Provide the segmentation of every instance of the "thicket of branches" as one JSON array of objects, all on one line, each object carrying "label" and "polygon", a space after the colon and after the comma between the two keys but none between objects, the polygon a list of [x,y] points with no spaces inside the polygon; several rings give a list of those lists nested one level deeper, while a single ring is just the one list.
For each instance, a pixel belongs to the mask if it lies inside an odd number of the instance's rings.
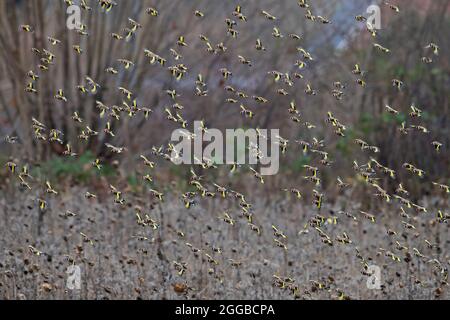
[{"label": "thicket of branches", "polygon": [[[403,11],[411,11],[399,18],[383,8],[383,26],[377,41],[392,50],[388,58],[375,51],[365,30],[354,20],[354,15],[364,13],[369,1],[356,5],[356,11],[342,18],[341,10],[347,1],[314,1],[313,8],[316,13],[331,19],[334,27],[307,22],[295,1],[267,1],[245,2],[244,10],[253,23],[240,23],[236,40],[227,35],[224,19],[231,14],[237,1],[122,1],[109,13],[103,12],[96,1],[91,1],[92,12],[82,12],[82,22],[87,25],[89,36],[83,36],[66,28],[66,4],[62,1],[7,1],[0,2],[0,73],[0,97],[1,135],[17,135],[22,144],[12,152],[23,154],[30,160],[43,160],[62,153],[64,146],[40,142],[33,138],[32,117],[64,133],[64,143],[70,142],[78,154],[90,150],[97,156],[108,156],[104,142],[128,146],[129,160],[156,145],[167,143],[171,132],[176,126],[167,120],[163,109],[172,103],[164,90],[175,89],[180,93],[179,103],[185,106],[183,114],[190,124],[195,120],[205,119],[209,127],[226,128],[250,127],[281,128],[281,136],[291,139],[325,138],[327,145],[336,145],[336,151],[332,156],[334,161],[343,164],[362,156],[352,139],[363,137],[381,148],[380,162],[397,170],[406,159],[413,160],[433,178],[448,170],[449,159],[434,155],[430,137],[418,134],[401,135],[392,123],[399,120],[386,117],[384,106],[388,104],[396,107],[407,115],[410,104],[420,106],[426,113],[426,126],[445,146],[449,146],[449,65],[447,60],[450,0],[436,0],[422,8],[423,1],[398,1]],[[115,138],[103,133],[107,118],[99,118],[96,100],[109,106],[121,105],[123,98],[117,86],[129,88],[136,96],[139,104],[154,110],[148,120],[141,116],[130,118],[125,115],[118,121],[112,121]],[[238,106],[226,104],[227,93],[219,69],[224,67],[230,69],[235,75],[228,83],[251,95],[263,96],[270,102],[263,106],[250,105],[256,112],[252,121],[241,116]],[[286,97],[278,95],[269,71],[294,72],[298,45],[312,52],[315,60],[302,72],[304,79],[296,82]],[[344,143],[324,124],[327,110],[332,112],[351,129]],[[171,76],[166,67],[177,63],[168,51],[173,47],[183,55],[183,62],[190,70],[180,82]],[[307,130],[290,121],[286,110],[291,100],[296,101],[304,118],[318,127],[313,130]],[[39,57],[32,52],[32,48],[51,50],[56,56],[48,72],[38,72]],[[127,17],[143,25],[129,41],[116,41],[110,36],[111,32],[123,34],[123,29],[129,26]],[[420,62],[426,52],[424,39],[438,43],[442,54],[429,65]],[[214,45],[222,41],[228,49],[224,54],[208,54],[198,34],[206,35]],[[367,87],[363,89],[356,85],[351,70],[356,62],[367,69]],[[37,96],[24,91],[29,69],[40,74]],[[85,75],[102,85],[95,94],[80,94],[76,85],[86,84]],[[299,42],[276,39],[271,35],[273,26],[277,26],[286,37],[290,33],[302,34],[303,39]],[[164,67],[149,64],[143,49],[148,49],[169,60]],[[207,97],[196,97],[195,80],[199,72],[205,77],[208,90]],[[340,81],[347,84],[345,97],[339,102],[331,94],[333,81]],[[100,132],[87,143],[80,141],[77,137],[86,126]],[[255,3],[279,18],[274,22],[267,22],[254,7]],[[400,93],[389,84],[393,78],[400,78],[406,84]],[[287,166],[302,157],[301,152],[291,152],[284,161]],[[116,61],[122,57],[136,64],[127,72]],[[316,97],[305,96],[304,89],[308,82],[320,93]],[[65,103],[53,99],[58,89],[63,89],[69,101]],[[181,49],[175,45],[179,35],[184,35],[189,46]],[[258,37],[268,49],[258,53],[253,46]],[[236,55],[243,55],[252,61],[253,67],[240,64]],[[160,11],[159,17],[151,17],[144,10],[153,6]],[[84,120],[82,126],[73,121],[71,116],[76,110]],[[30,24],[34,29],[33,34],[20,31],[20,24]],[[62,41],[58,46],[52,46],[47,39],[49,35]],[[115,67],[120,73],[114,76],[105,72],[106,67]],[[72,45],[80,45],[83,50],[81,56],[74,52]],[[206,14],[201,20],[193,14],[198,9]],[[342,172],[352,169],[341,165]]]}]

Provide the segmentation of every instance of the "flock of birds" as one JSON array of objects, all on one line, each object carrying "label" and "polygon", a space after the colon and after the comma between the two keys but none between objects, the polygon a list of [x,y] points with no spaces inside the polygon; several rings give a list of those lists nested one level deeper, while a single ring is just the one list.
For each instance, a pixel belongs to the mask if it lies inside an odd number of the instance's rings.
[{"label": "flock of birds", "polygon": [[[353,162],[354,174],[368,186],[374,197],[386,202],[393,214],[398,211],[401,218],[401,224],[386,227],[386,232],[394,244],[392,248],[380,248],[378,254],[397,263],[406,263],[412,259],[419,259],[436,271],[439,277],[438,282],[443,286],[448,285],[448,261],[439,261],[434,253],[438,245],[427,239],[422,239],[416,228],[415,215],[434,215],[436,223],[448,223],[450,215],[442,210],[433,213],[426,207],[412,201],[406,183],[398,180],[396,171],[379,162],[375,156],[381,150],[360,138],[354,141],[367,155],[367,163]],[[281,190],[297,200],[304,199],[306,189],[310,188],[316,211],[298,232],[300,237],[316,232],[324,246],[352,246],[363,275],[370,276],[369,267],[371,258],[360,251],[347,232],[336,235],[332,234],[333,227],[343,219],[377,223],[377,214],[364,211],[354,212],[339,212],[339,216],[327,216],[320,213],[326,197],[321,188],[321,168],[334,166],[324,141],[315,137],[310,141],[299,140],[291,141],[278,135],[278,144],[283,155],[292,144],[299,151],[312,156],[311,163],[303,166],[307,173],[299,183],[305,188],[286,187]],[[290,245],[282,228],[273,224],[268,230],[258,223],[258,217],[246,195],[214,182],[209,182],[192,167],[189,182],[192,191],[182,193],[180,199],[187,211],[204,198],[220,198],[236,202],[240,209],[239,215],[226,209],[219,217],[223,227],[236,228],[238,219],[242,219],[257,238],[264,232],[273,232],[273,245],[284,251],[288,251]],[[298,82],[306,80],[302,72],[314,58],[313,54],[300,45],[303,36],[294,33],[286,34],[275,25],[272,34],[275,41],[294,41],[299,44],[297,48],[298,59],[292,63],[297,67],[295,72],[268,71],[267,75],[272,79],[277,94],[287,96],[290,90],[298,90]],[[120,105],[109,106],[97,100],[98,117],[107,120],[103,131],[114,139],[114,122],[119,122],[125,117],[135,117],[142,116],[151,120],[152,109],[141,105],[132,89],[121,86],[117,88],[123,98]],[[176,82],[183,80],[190,68],[183,63],[183,55],[189,53],[190,40],[180,35],[167,55],[146,49],[142,52],[148,59],[149,65],[167,69]],[[35,201],[40,211],[48,210],[48,199],[60,196],[60,191],[48,181],[37,181],[33,178],[27,165],[23,165],[12,159],[5,164],[11,175],[17,178],[19,188],[24,191],[35,189],[42,195]],[[271,103],[268,99],[235,88],[228,83],[234,73],[226,67],[216,71],[223,77],[224,88],[230,95],[223,103],[240,106],[235,109],[245,118],[252,119],[257,111],[249,107],[246,99],[253,100],[258,106]],[[173,145],[153,146],[151,154],[139,156],[147,170],[142,179],[151,186],[148,190],[155,203],[165,201],[166,193],[155,189],[153,172],[158,165],[158,160],[171,160],[181,155],[176,153]],[[29,80],[25,87],[26,93],[39,95],[36,84],[44,74],[52,72],[52,66],[58,58],[53,49],[57,49],[61,41],[51,36],[47,37],[51,49],[32,48],[32,52],[40,58],[40,64],[26,74]],[[220,282],[224,281],[217,256],[223,254],[221,247],[202,248],[186,241],[189,235],[185,230],[176,230],[176,234],[190,252],[196,257],[202,257],[208,262],[208,275]],[[70,141],[66,141],[63,132],[47,125],[36,118],[32,118],[32,132],[37,143],[57,143],[65,146],[64,157],[79,157]],[[423,110],[412,104],[407,113],[407,120],[397,129],[406,136],[413,131],[423,134],[430,133],[422,119]],[[164,110],[167,120],[183,128],[189,125],[183,113],[186,108],[176,101],[181,94],[174,89],[164,91],[174,104]],[[134,209],[137,222],[143,233],[132,236],[142,241],[149,241],[148,230],[160,229],[160,223],[143,208],[135,204]],[[239,25],[251,22],[246,13],[245,7],[237,6],[225,21],[227,37],[239,38]],[[302,298],[307,292],[301,290],[295,279],[287,275],[273,274],[273,285],[281,290],[287,290],[296,298]],[[128,17],[128,26],[121,31],[111,34],[111,41],[130,41],[138,32],[145,32],[139,22]],[[330,19],[315,14],[312,5],[305,0],[297,0],[299,5],[309,23],[332,24]],[[93,139],[100,133],[85,125],[79,112],[73,112],[72,119],[79,127],[78,138],[82,141]],[[331,111],[325,115],[325,130],[331,130],[339,137],[345,137],[347,128]],[[308,129],[312,129],[317,126],[304,120],[294,99],[286,109],[289,120]],[[121,72],[132,72],[135,62],[124,58],[117,58],[117,66],[105,66],[104,71],[113,77]],[[200,38],[205,48],[205,54],[217,55],[226,54],[227,48],[223,42],[213,43],[207,36],[200,34]],[[348,299],[349,295],[339,288],[332,289],[332,280],[311,281],[314,290],[327,290],[335,292],[338,299]],[[96,94],[103,86],[87,75],[84,83],[77,86],[80,95]],[[439,54],[439,46],[434,43],[423,44],[425,53],[420,63],[431,64]],[[197,75],[194,91],[196,95],[201,97],[209,95],[207,80],[201,73]],[[367,72],[356,62],[352,71],[355,83],[364,90]],[[127,206],[126,193],[110,184],[111,198],[117,206]],[[411,233],[423,243],[423,251],[415,247],[411,248],[402,243],[402,232]],[[345,97],[347,84],[336,80],[330,93],[339,101]],[[373,39],[377,40],[377,30],[369,24],[366,17],[359,15],[354,19],[365,28]],[[428,173],[411,163],[404,163],[402,168],[414,176],[422,178]],[[98,4],[105,13],[114,10],[120,10],[120,6],[111,0],[97,0]],[[173,270],[181,277],[190,269],[186,262],[173,260]],[[106,143],[105,147],[118,158],[127,152],[127,147]],[[256,37],[254,47],[260,55],[270,50],[271,45]],[[398,185],[394,193],[390,193],[381,186],[380,180],[388,177]],[[351,179],[337,177],[336,184],[341,191],[352,188]],[[450,193],[450,186],[436,180],[432,185],[444,195]],[[56,89],[54,97],[58,102],[67,103],[70,99],[62,89]],[[213,170],[217,167],[211,159],[200,159],[202,170]],[[188,283],[178,283],[173,286],[176,292],[185,293],[193,289]],[[261,18],[274,24],[280,19],[264,10],[260,10]],[[374,41],[373,46],[382,56],[392,54],[390,49]],[[307,82],[303,87],[306,95],[316,95],[320,92]],[[157,19],[160,14],[157,8],[147,8],[148,19]],[[254,168],[247,166],[258,183],[264,184],[265,180]],[[235,60],[251,68],[253,64],[249,58],[239,55]],[[406,85],[401,79],[392,79],[391,85],[400,91]],[[89,27],[82,23],[76,31],[83,36],[89,36]],[[93,238],[85,233],[79,232],[83,242],[95,246]],[[31,255],[42,256],[46,253],[31,245],[28,248]],[[240,268],[244,262],[234,259],[227,259],[231,267]],[[398,108],[386,105],[386,112],[395,115],[402,113]],[[437,153],[442,152],[443,144],[438,141],[430,141]],[[33,33],[34,27],[25,23],[19,27],[24,32]],[[87,13],[93,10],[85,0],[81,0],[81,8]],[[77,216],[76,212],[68,210],[60,216],[67,219]],[[73,45],[74,54],[83,55],[83,48],[79,45]],[[18,143],[18,137],[6,136],[6,142],[12,144]],[[91,165],[100,170],[104,164],[97,158]],[[97,198],[94,189],[84,195],[93,201]],[[396,14],[400,14],[399,6],[385,3]],[[257,146],[250,146],[249,150],[263,157]],[[191,13],[200,20],[205,14],[198,10]],[[202,120],[201,132],[208,132],[207,124]],[[239,165],[231,165],[231,172],[238,170]],[[68,6],[74,4],[73,0],[64,0]]]}]

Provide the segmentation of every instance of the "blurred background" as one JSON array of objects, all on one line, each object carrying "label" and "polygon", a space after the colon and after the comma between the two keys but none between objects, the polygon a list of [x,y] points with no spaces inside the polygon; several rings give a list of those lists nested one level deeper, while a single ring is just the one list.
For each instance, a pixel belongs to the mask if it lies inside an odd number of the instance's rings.
[{"label": "blurred background", "polygon": [[[449,171],[448,153],[437,155],[429,141],[438,140],[444,144],[444,150],[449,144],[449,68],[448,53],[450,24],[449,17],[450,8],[447,0],[425,0],[397,1],[403,14],[399,15],[385,5],[381,5],[382,28],[376,41],[391,49],[392,55],[381,55],[375,52],[365,25],[354,20],[356,15],[366,15],[366,7],[378,1],[318,0],[313,2],[314,13],[332,20],[332,26],[312,23],[301,17],[297,1],[181,1],[120,1],[117,9],[105,14],[94,0],[91,4],[92,12],[82,11],[82,22],[88,26],[88,37],[66,29],[65,1],[21,1],[5,0],[1,2],[0,63],[0,136],[17,136],[21,144],[12,146],[2,142],[0,149],[3,164],[11,155],[30,163],[38,163],[47,176],[61,175],[96,179],[98,174],[83,171],[84,164],[97,158],[110,160],[115,157],[105,148],[105,142],[126,146],[130,151],[120,158],[120,175],[133,182],[137,175],[139,155],[148,153],[152,146],[167,144],[176,124],[166,120],[164,109],[173,103],[164,90],[175,89],[181,95],[176,101],[185,107],[183,114],[191,127],[194,120],[204,119],[209,128],[281,128],[281,136],[290,140],[293,151],[282,157],[281,175],[268,178],[267,189],[280,186],[280,181],[297,177],[311,158],[294,145],[295,140],[325,139],[334,165],[332,170],[344,177],[350,174],[353,159],[360,162],[368,160],[353,141],[358,137],[380,148],[379,162],[401,173],[400,166],[405,162],[413,163],[427,172],[426,180],[438,180]],[[315,57],[301,73],[305,77],[288,90],[289,96],[280,96],[273,88],[273,78],[267,75],[267,71],[294,72],[298,43],[294,41],[276,41],[271,34],[274,24],[286,35],[293,32],[302,35],[301,46]],[[109,106],[120,105],[122,97],[117,86],[131,89],[141,104],[153,110],[149,118],[123,116],[121,121],[112,121],[115,138],[103,132],[107,119],[98,117],[97,100]],[[190,46],[179,50],[183,56],[183,63],[190,68],[182,81],[176,81],[165,68],[150,65],[144,54],[145,48],[166,58],[170,57],[169,48],[176,48],[176,39],[183,34]],[[219,70],[226,67],[235,75],[226,83],[248,94],[266,97],[271,102],[261,106],[249,101],[249,107],[256,113],[253,119],[243,118],[237,105],[226,104],[225,99],[230,96],[223,88],[224,82]],[[32,136],[32,117],[64,133],[64,143],[71,142],[73,150],[82,157],[65,161],[59,159],[65,149],[63,144],[38,142]],[[32,48],[46,48],[55,54],[56,58],[49,72],[41,72],[41,81],[37,84],[38,96],[23,91],[27,81],[26,73],[36,68],[40,58],[32,52]],[[396,129],[406,120],[410,105],[421,107],[430,135],[415,133],[404,136]],[[231,13],[237,4],[242,4],[251,23],[240,23],[238,36],[235,40],[226,34],[225,13]],[[128,17],[140,22],[143,28],[128,41],[113,41],[111,32],[121,33],[128,25]],[[339,138],[325,125],[326,111],[330,111],[349,128],[345,138]],[[296,101],[303,118],[317,127],[310,130],[291,121],[286,110],[292,100]],[[162,179],[184,179],[188,168],[163,164],[158,172]],[[227,49],[225,54],[207,54],[199,34],[205,34],[213,44],[223,42]],[[86,74],[102,86],[94,95],[79,94],[77,85],[85,83]],[[420,63],[426,51],[425,47],[430,42],[439,43],[441,54],[430,64]],[[208,83],[208,95],[202,98],[195,95],[195,79],[200,72]],[[355,83],[352,69],[357,62],[367,74],[365,90]],[[331,93],[335,80],[346,84],[345,94],[341,100],[336,100]],[[86,142],[76,138],[86,126],[100,133]],[[264,8],[279,19],[269,24],[266,19],[256,18]],[[125,57],[136,64],[126,72],[116,61]],[[406,83],[400,93],[389,84],[394,77]],[[254,51],[256,37],[270,49],[263,53]],[[63,103],[53,98],[58,89],[63,89],[69,102]],[[152,6],[158,8],[160,15],[152,20],[144,9]],[[315,96],[306,96],[304,89],[307,82],[320,93]],[[237,54],[252,60],[252,69],[238,62]],[[27,23],[35,28],[33,33],[21,32],[18,27]],[[333,182],[325,168],[323,172],[323,188]],[[388,114],[384,105],[391,105],[402,112],[398,115]],[[71,119],[71,115],[76,111],[84,120],[82,126]],[[418,193],[426,191],[417,180],[411,188]],[[50,46],[47,35],[62,41],[58,46]],[[108,67],[114,67],[120,72],[114,76],[104,71]],[[74,52],[72,45],[80,45],[83,50],[81,56]],[[200,20],[192,14],[197,9],[206,15]],[[117,174],[108,169],[104,174]]]}]

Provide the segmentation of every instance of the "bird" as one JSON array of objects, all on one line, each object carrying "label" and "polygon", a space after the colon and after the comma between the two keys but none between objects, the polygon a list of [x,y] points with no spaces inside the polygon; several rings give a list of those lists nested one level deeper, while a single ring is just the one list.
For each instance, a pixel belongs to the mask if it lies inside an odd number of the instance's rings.
[{"label": "bird", "polygon": [[148,158],[143,155],[140,155],[140,157],[144,162],[145,165],[152,169],[155,168],[156,165],[155,162],[153,162],[149,160],[148,159]]},{"label": "bird", "polygon": [[262,41],[258,38],[256,41],[256,50],[262,51],[266,51],[266,48],[262,45]]},{"label": "bird", "polygon": [[64,95],[64,91],[61,89],[60,88],[54,96],[55,99],[65,102],[69,101],[68,100]]},{"label": "bird", "polygon": [[235,220],[231,218],[228,212],[224,212],[222,216],[219,216],[219,219],[223,220],[223,221],[232,226],[234,226],[236,222],[235,221]]},{"label": "bird", "polygon": [[382,46],[383,45],[377,44],[379,43],[374,43],[373,46],[380,51],[384,53],[390,53],[390,49],[387,48]]},{"label": "bird", "polygon": [[433,50],[434,55],[439,55],[439,46],[436,44],[432,42],[425,46],[425,49],[429,49]]},{"label": "bird", "polygon": [[123,64],[125,69],[127,70],[131,67],[134,66],[134,62],[131,61],[126,59],[121,58],[121,59],[116,60],[120,63]]},{"label": "bird", "polygon": [[105,143],[105,145],[110,151],[114,153],[119,154],[124,153],[122,152],[126,151],[126,148],[124,147],[116,147],[112,145],[109,143]]},{"label": "bird", "polygon": [[435,182],[432,182],[432,184],[438,187],[443,190],[447,193],[450,193],[450,187],[447,185]]},{"label": "bird", "polygon": [[356,64],[355,63],[354,68],[352,71],[353,74],[357,75],[361,75],[361,76],[365,74],[365,71],[362,71],[359,65],[360,64]]},{"label": "bird", "polygon": [[392,4],[388,2],[385,2],[385,6],[386,5],[391,9],[397,13],[401,12],[400,11],[399,6]]},{"label": "bird", "polygon": [[51,44],[54,46],[60,44],[61,42],[61,41],[57,39],[50,36],[48,36],[47,39],[50,43]]},{"label": "bird", "polygon": [[432,144],[438,154],[440,152],[443,145],[443,144],[437,141],[433,141]]},{"label": "bird", "polygon": [[283,38],[284,36],[277,27],[273,27],[273,29],[272,36],[276,38]]},{"label": "bird", "polygon": [[20,29],[23,31],[27,32],[31,32],[30,33],[34,31],[33,27],[27,24],[23,24],[25,25],[20,25]]},{"label": "bird", "polygon": [[183,47],[187,46],[187,42],[186,44],[184,36],[179,36],[177,41],[177,45]]},{"label": "bird", "polygon": [[73,45],[72,47],[76,53],[80,55],[81,53],[82,55],[83,50],[80,45]]},{"label": "bird", "polygon": [[194,12],[195,16],[202,18],[204,17],[204,13],[198,10],[194,10],[196,11]]},{"label": "bird", "polygon": [[388,112],[395,115],[399,114],[399,110],[398,112],[397,110],[393,108],[388,105],[385,106],[385,107]]},{"label": "bird", "polygon": [[152,7],[147,7],[149,8],[145,8],[147,9],[145,10],[148,15],[155,17],[157,17],[159,14],[158,10]]}]

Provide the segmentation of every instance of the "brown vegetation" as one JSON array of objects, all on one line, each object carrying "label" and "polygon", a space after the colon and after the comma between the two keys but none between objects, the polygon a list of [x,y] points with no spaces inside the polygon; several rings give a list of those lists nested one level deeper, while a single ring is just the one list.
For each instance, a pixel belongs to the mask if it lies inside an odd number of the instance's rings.
[{"label": "brown vegetation", "polygon": [[[399,13],[382,2],[382,28],[374,38],[354,16],[364,14],[369,1],[333,0],[310,0],[315,22],[307,18],[308,11],[295,1],[254,0],[242,3],[246,23],[236,13],[238,1],[206,1],[162,0],[120,1],[108,13],[99,6],[102,1],[88,1],[93,11],[81,13],[88,36],[66,28],[66,2],[53,0],[27,1],[0,0],[0,136],[0,165],[5,168],[0,171],[0,299],[172,299],[176,298],[219,299],[448,299],[449,239],[448,235],[450,116],[449,16],[450,0],[395,1],[401,8]],[[169,121],[164,108],[173,108],[174,100],[185,108],[179,111],[191,131],[193,121],[204,119],[208,128],[280,128],[280,136],[288,140],[279,175],[264,177],[264,185],[243,165],[231,174],[229,166],[194,168],[195,172],[204,176],[201,182],[193,177],[190,166],[176,166],[167,161],[171,131],[180,127],[180,121]],[[82,291],[67,290],[67,268],[71,265],[82,267]],[[368,266],[381,267],[381,290],[367,290]],[[178,81],[167,68],[183,62],[189,71]],[[140,24],[127,40],[114,40],[110,33],[126,36],[132,20]],[[165,65],[150,64],[146,49],[167,60]],[[208,95],[196,94],[197,74],[202,74]],[[231,37],[224,19],[237,20],[237,38]],[[89,87],[88,77],[99,85],[93,92],[82,93],[77,86]],[[52,128],[61,132],[60,143],[48,141]],[[299,121],[287,111],[293,101],[297,105]],[[44,49],[56,55],[52,61],[42,62]],[[253,118],[241,113],[240,102],[254,112]],[[246,99],[224,89],[228,86],[249,95]],[[313,144],[316,152],[301,148],[300,140]],[[157,18],[145,12],[150,6],[159,9]],[[130,89],[133,99],[125,98],[119,87]],[[156,169],[144,163],[141,154],[155,162]],[[228,68],[234,75],[224,78],[219,69]],[[173,100],[166,91],[174,88],[180,96]],[[277,20],[268,20],[260,10],[269,11]],[[280,72],[284,80],[274,81],[272,71]],[[29,70],[39,74],[39,80],[30,81]],[[132,66],[127,70],[119,59],[131,60]],[[185,48],[176,44],[181,35],[188,44]],[[177,61],[169,49],[174,49],[183,56]],[[257,103],[252,96],[267,98],[267,103]],[[298,69],[298,59],[306,60],[306,68]],[[67,143],[77,155],[67,157]],[[254,48],[258,38],[267,50]],[[67,101],[54,98],[61,89]],[[81,138],[88,129],[99,134]],[[285,37],[273,37],[275,26]],[[239,99],[239,103],[225,103],[229,97]],[[32,32],[24,32],[22,25],[31,25]],[[111,66],[118,71],[115,75],[105,71]],[[291,32],[302,36],[300,40],[290,38]],[[240,63],[239,54],[252,63]],[[47,72],[38,69],[39,63],[49,68]],[[107,143],[127,149],[113,150]],[[47,37],[61,41],[53,46]],[[199,35],[209,38],[209,48]],[[83,123],[73,120],[76,111]],[[46,141],[37,137],[44,130]],[[148,172],[153,181],[142,179]],[[146,118],[144,108],[153,109]],[[364,73],[354,71],[357,63]],[[200,9],[204,17],[193,14]],[[227,50],[218,50],[220,42]]]}]

